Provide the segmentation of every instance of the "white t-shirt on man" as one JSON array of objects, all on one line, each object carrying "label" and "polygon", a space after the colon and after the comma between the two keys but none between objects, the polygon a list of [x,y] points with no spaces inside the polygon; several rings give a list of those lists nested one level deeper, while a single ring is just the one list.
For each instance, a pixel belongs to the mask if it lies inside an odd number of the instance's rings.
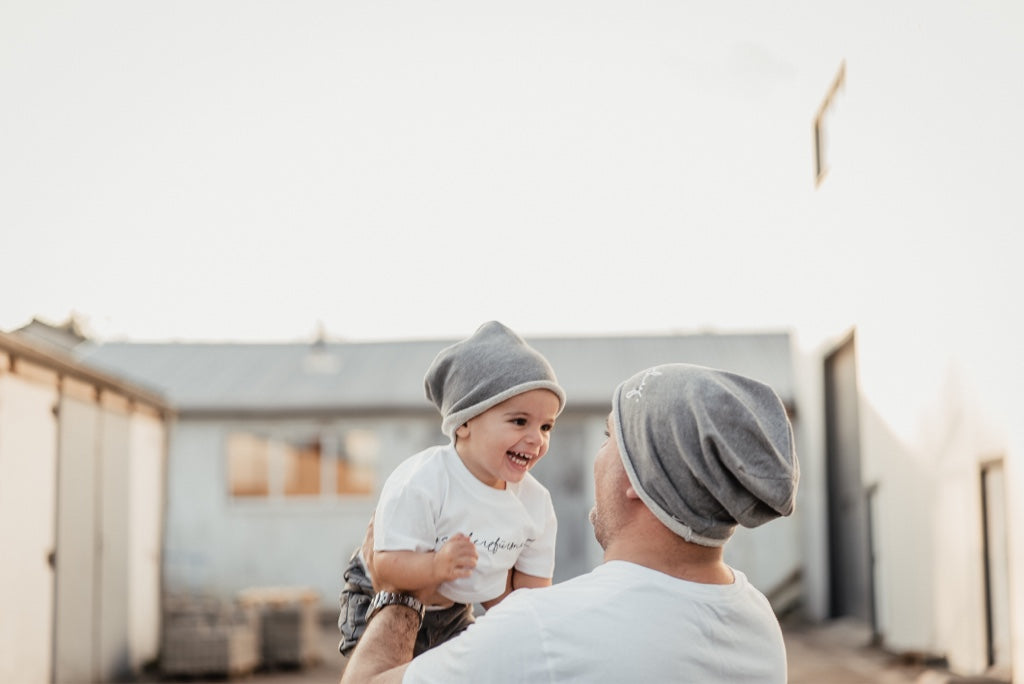
[{"label": "white t-shirt on man", "polygon": [[382,489],[374,519],[374,551],[437,551],[453,534],[464,533],[476,544],[479,563],[469,577],[446,582],[439,587],[440,593],[455,602],[473,604],[496,598],[504,592],[509,569],[540,577],[553,577],[557,523],[549,492],[528,472],[520,483],[508,482],[504,491],[489,487],[475,477],[462,462],[452,444],[429,448],[403,461],[388,478]]},{"label": "white t-shirt on man", "polygon": [[403,683],[436,682],[540,683],[557,682],[653,682],[734,683],[785,684],[787,676],[785,648],[779,624],[767,600],[740,571],[733,570],[735,582],[727,586],[687,582],[633,563],[610,560],[589,573],[549,588],[515,591],[456,638],[413,659],[405,674]]}]

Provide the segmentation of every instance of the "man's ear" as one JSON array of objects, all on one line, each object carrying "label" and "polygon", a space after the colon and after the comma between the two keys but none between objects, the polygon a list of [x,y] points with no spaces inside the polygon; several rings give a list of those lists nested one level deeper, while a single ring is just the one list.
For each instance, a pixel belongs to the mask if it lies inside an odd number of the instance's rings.
[{"label": "man's ear", "polygon": [[632,499],[639,499],[639,497],[635,490],[632,486],[629,486],[626,491],[627,498]]}]

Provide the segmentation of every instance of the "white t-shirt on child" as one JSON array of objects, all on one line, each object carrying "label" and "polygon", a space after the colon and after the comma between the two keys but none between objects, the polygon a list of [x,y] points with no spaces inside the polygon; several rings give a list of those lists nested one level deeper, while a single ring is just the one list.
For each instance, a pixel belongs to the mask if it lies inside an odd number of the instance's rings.
[{"label": "white t-shirt on child", "polygon": [[520,483],[509,482],[503,491],[489,487],[476,478],[461,461],[452,444],[429,448],[403,461],[388,478],[383,487],[376,511],[374,525],[374,551],[403,550],[425,552],[439,550],[449,537],[460,532],[467,535],[477,545],[478,563],[471,576],[444,583],[438,588],[441,594],[458,603],[478,603],[492,599],[504,593],[509,568],[540,577],[553,577],[557,523],[549,492],[528,472]]}]

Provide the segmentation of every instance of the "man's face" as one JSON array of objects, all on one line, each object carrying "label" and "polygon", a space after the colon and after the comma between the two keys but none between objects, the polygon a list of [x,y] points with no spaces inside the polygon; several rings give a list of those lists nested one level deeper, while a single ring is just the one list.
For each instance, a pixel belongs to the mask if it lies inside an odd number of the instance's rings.
[{"label": "man's face", "polygon": [[625,496],[629,483],[620,455],[610,414],[606,420],[606,439],[598,451],[594,464],[595,503],[589,517],[594,529],[595,536],[599,544],[606,549],[613,536],[622,525]]}]

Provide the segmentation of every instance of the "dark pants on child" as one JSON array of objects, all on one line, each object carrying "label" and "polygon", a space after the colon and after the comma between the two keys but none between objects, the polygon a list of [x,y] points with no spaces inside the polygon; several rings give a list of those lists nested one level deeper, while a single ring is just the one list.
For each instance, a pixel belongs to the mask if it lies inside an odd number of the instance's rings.
[{"label": "dark pants on child", "polygon": [[[343,575],[345,584],[340,597],[340,612],[338,626],[343,636],[338,650],[347,657],[355,647],[366,628],[365,618],[368,605],[374,594],[372,583],[356,549]],[[415,642],[414,655],[419,654],[458,635],[474,622],[473,607],[468,604],[457,603],[448,608],[439,610],[427,610]]]}]

